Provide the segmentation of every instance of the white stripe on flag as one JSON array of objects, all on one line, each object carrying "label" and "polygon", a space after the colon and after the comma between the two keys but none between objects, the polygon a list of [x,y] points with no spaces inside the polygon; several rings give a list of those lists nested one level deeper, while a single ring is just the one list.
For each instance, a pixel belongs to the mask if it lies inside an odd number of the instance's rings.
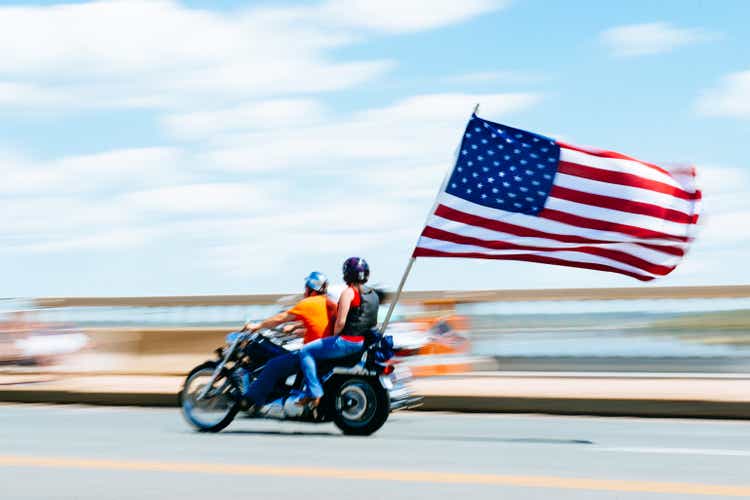
[{"label": "white stripe on flag", "polygon": [[429,221],[427,226],[459,236],[475,238],[489,242],[502,242],[527,247],[542,247],[556,249],[569,249],[579,247],[595,247],[608,250],[624,252],[654,264],[669,266],[674,266],[680,261],[680,257],[672,255],[666,255],[662,252],[633,243],[588,244],[584,243],[566,243],[550,239],[519,236],[452,221],[435,215]]},{"label": "white stripe on flag", "polygon": [[686,236],[688,224],[668,221],[660,218],[646,215],[635,214],[618,210],[608,209],[561,199],[550,196],[545,205],[545,209],[555,210],[584,217],[620,224],[628,225],[677,236]]},{"label": "white stripe on flag", "polygon": [[[637,242],[651,244],[659,244],[685,248],[683,244],[670,239],[649,239],[639,238],[616,231],[610,231],[590,229],[524,214],[499,210],[472,203],[444,192],[438,196],[438,203],[472,215],[474,215],[488,219],[500,221],[548,233],[583,237],[592,239],[610,241]],[[686,236],[684,231],[675,236]]]},{"label": "white stripe on flag", "polygon": [[605,158],[566,148],[563,146],[560,151],[560,160],[568,162],[622,173],[635,175],[670,185],[674,187],[690,191],[687,186],[682,186],[676,179],[654,168],[633,160],[629,160],[612,158]]},{"label": "white stripe on flag", "polygon": [[694,202],[644,188],[639,188],[609,183],[566,174],[558,172],[555,177],[554,184],[566,188],[584,192],[644,203],[648,203],[675,210],[690,216],[694,208]]}]

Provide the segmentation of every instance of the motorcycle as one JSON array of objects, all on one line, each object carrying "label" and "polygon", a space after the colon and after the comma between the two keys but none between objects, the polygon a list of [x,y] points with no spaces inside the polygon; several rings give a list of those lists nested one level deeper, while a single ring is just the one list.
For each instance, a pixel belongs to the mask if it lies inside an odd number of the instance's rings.
[{"label": "motorcycle", "polygon": [[[304,378],[299,367],[296,373],[276,384],[269,398],[270,402],[259,408],[253,407],[246,411],[248,417],[318,423],[333,422],[346,435],[370,436],[384,425],[392,411],[411,408],[419,405],[422,400],[411,393],[407,383],[411,376],[409,370],[386,363],[389,353],[389,338],[378,334],[363,346],[363,350],[348,357],[317,362],[318,375],[324,388],[324,396],[315,408],[299,404],[303,387]],[[240,366],[249,373],[251,381],[257,379],[270,359],[295,352],[285,347],[293,340],[277,330],[267,330],[262,332],[233,332],[227,335],[225,346],[216,350],[217,359],[205,362],[193,368],[187,376],[180,394],[181,411],[187,422],[200,432],[219,432],[229,425],[243,408],[244,403],[240,393],[241,378],[236,375]]]}]

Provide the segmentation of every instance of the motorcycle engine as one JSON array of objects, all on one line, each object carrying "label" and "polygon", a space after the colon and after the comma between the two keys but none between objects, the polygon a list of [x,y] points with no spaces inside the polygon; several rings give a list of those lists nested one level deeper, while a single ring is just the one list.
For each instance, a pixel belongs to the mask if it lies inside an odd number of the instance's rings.
[{"label": "motorcycle engine", "polygon": [[293,395],[285,399],[283,408],[285,416],[288,418],[293,418],[301,416],[304,411],[304,406],[297,404],[299,400],[299,396]]}]

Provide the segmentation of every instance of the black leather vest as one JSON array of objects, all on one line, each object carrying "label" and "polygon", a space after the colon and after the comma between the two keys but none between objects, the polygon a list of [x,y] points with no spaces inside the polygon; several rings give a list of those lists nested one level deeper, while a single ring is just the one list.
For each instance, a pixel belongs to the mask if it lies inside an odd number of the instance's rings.
[{"label": "black leather vest", "polygon": [[352,336],[368,336],[377,324],[379,305],[380,305],[378,296],[373,289],[362,286],[360,294],[360,305],[356,307],[353,306],[349,309],[344,327],[340,334]]}]

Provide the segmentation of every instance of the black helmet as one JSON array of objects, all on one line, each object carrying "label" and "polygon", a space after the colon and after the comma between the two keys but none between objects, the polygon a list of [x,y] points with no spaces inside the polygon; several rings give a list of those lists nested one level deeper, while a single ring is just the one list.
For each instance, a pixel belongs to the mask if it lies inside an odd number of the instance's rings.
[{"label": "black helmet", "polygon": [[369,266],[365,259],[358,257],[351,257],[346,259],[343,265],[343,279],[347,284],[356,283],[366,283],[369,277]]}]

